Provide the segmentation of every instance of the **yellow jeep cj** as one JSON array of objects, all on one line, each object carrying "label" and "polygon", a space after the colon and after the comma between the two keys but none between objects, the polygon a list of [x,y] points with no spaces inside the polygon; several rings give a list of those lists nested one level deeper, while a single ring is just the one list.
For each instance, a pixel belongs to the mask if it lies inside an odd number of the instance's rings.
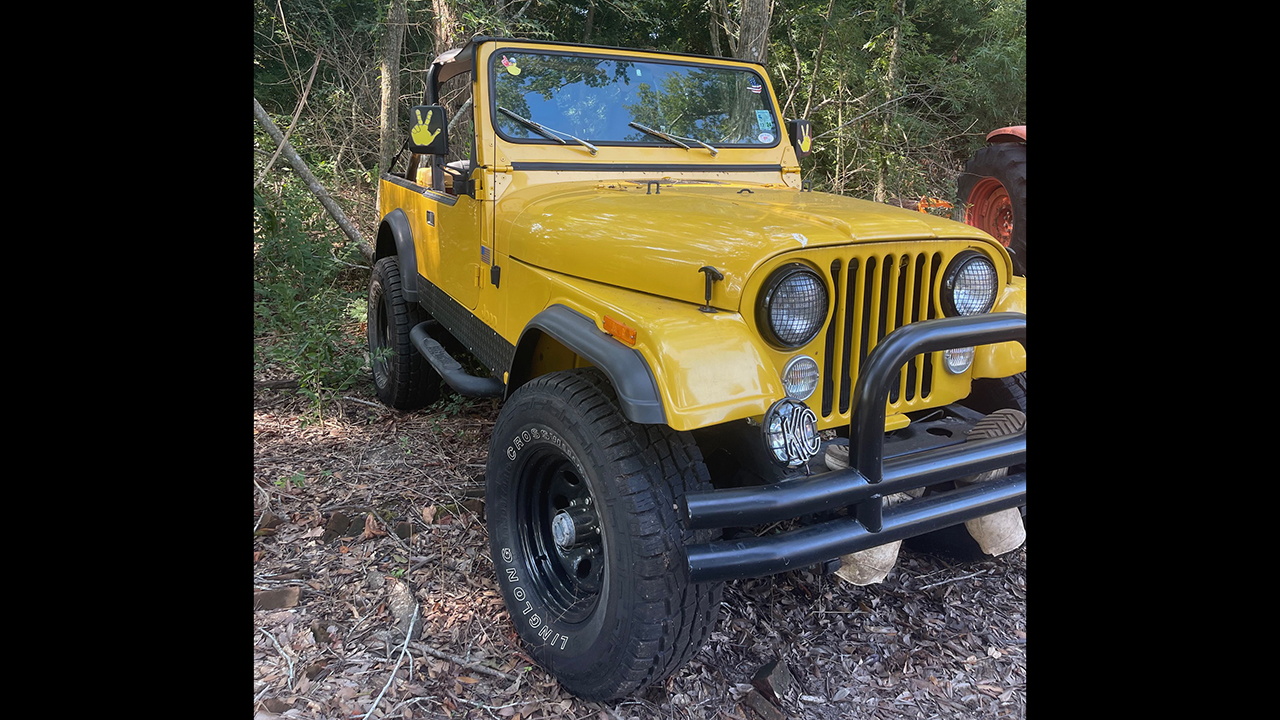
[{"label": "yellow jeep cj", "polygon": [[[798,164],[812,143],[808,122],[783,118],[764,67],[731,59],[479,36],[434,60],[427,77],[424,104],[413,108],[407,165],[380,178],[380,223],[369,297],[368,329],[373,376],[382,402],[405,410],[437,400],[442,380],[462,395],[504,398],[492,436],[486,470],[486,509],[492,564],[513,623],[529,652],[575,694],[587,699],[614,700],[669,676],[697,652],[718,620],[722,582],[811,567],[864,583],[882,579],[903,539],[965,524],[988,553],[1005,552],[1021,542],[1025,494],[1025,279],[1013,276],[1010,255],[991,235],[955,221],[809,189]],[[1011,515],[1001,538],[979,537],[982,521]]]}]

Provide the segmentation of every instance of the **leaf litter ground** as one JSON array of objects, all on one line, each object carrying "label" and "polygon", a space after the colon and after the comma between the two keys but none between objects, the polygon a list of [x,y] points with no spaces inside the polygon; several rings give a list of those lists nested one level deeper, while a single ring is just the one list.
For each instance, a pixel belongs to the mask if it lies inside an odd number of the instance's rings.
[{"label": "leaf litter ground", "polygon": [[254,709],[256,718],[363,718],[373,707],[372,718],[639,720],[659,719],[760,720],[749,696],[755,671],[775,659],[784,662],[794,680],[779,699],[782,717],[811,719],[858,718],[1025,718],[1026,697],[1026,547],[987,561],[965,562],[904,547],[886,582],[861,588],[808,570],[727,584],[719,624],[707,645],[669,681],[616,704],[589,703],[569,695],[522,651],[495,584],[483,518],[483,473],[488,441],[499,406],[496,401],[466,401],[450,395],[430,409],[408,414],[381,407],[367,389],[335,401],[321,420],[290,392],[254,389]]}]

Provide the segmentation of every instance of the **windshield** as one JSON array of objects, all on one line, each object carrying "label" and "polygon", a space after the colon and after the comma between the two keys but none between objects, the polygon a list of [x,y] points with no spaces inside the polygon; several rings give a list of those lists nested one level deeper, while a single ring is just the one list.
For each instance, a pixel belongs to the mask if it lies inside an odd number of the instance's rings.
[{"label": "windshield", "polygon": [[761,76],[750,69],[616,58],[501,50],[493,54],[492,73],[496,108],[492,116],[500,133],[507,139],[547,143],[552,141],[513,115],[559,133],[601,144],[675,145],[672,141],[634,126],[641,125],[678,138],[694,139],[715,146],[773,146],[778,142],[779,126]]}]

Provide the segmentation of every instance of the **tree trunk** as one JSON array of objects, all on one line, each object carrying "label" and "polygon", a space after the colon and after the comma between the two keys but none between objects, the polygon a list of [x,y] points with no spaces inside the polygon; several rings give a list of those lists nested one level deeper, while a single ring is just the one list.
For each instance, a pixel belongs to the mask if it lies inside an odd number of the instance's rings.
[{"label": "tree trunk", "polygon": [[582,44],[589,44],[593,26],[593,22],[595,10],[595,5],[594,0],[592,0],[589,5],[588,12],[585,21],[585,26]]},{"label": "tree trunk", "polygon": [[311,191],[335,220],[347,236],[357,244],[359,250],[366,260],[372,264],[374,255],[372,248],[367,244],[359,231],[349,220],[339,205],[335,202],[322,185],[318,182],[305,163],[284,138],[281,132],[255,98],[254,103],[255,118],[267,131],[276,143],[281,147],[283,155]]},{"label": "tree trunk", "polygon": [[719,38],[720,17],[716,3],[716,0],[708,0],[707,8],[711,17],[710,28],[710,42],[713,56],[722,56]]},{"label": "tree trunk", "polygon": [[[826,37],[829,29],[834,8],[835,0],[830,0],[823,28],[815,57],[814,64],[810,79],[805,109],[800,118],[808,118],[810,109],[812,105],[813,92],[823,57]],[[797,83],[800,81],[797,75]]]},{"label": "tree trunk", "polygon": [[[894,21],[886,79],[886,100],[891,101],[895,92],[895,86],[897,67],[900,50],[900,40],[901,26],[905,11],[905,0],[894,0]],[[875,202],[884,202],[887,196],[886,187],[887,163],[885,159],[886,153],[882,147],[878,164],[877,181],[874,196]],[[885,111],[883,126],[883,139],[887,143],[891,130],[891,122],[894,112],[892,106],[888,106]]]},{"label": "tree trunk", "polygon": [[397,130],[399,123],[399,73],[404,31],[407,21],[406,0],[390,0],[386,29],[385,44],[381,67],[381,145],[378,168],[380,173],[391,172],[390,163],[397,149]]},{"label": "tree trunk", "polygon": [[766,62],[768,49],[768,33],[774,7],[774,0],[741,0],[741,11],[735,56],[740,59],[762,63]]},{"label": "tree trunk", "polygon": [[432,0],[432,6],[435,19],[435,54],[438,55],[459,45],[457,36],[459,32],[457,21],[449,0]]}]

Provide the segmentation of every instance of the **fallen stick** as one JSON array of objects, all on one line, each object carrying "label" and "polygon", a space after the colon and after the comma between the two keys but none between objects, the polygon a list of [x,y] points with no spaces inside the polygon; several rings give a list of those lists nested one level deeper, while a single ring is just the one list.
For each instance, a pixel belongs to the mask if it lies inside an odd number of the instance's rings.
[{"label": "fallen stick", "polygon": [[335,220],[346,235],[356,243],[363,257],[372,264],[374,255],[373,250],[322,185],[318,182],[305,163],[292,147],[255,98],[254,103],[255,118],[282,149],[285,158],[324,207]]},{"label": "fallen stick", "polygon": [[488,675],[513,682],[517,679],[516,677],[487,667],[474,662],[470,662],[458,657],[442,652],[423,643],[411,643],[412,647],[439,659],[447,660],[465,668]]},{"label": "fallen stick", "polygon": [[387,682],[369,710],[363,717],[367,718],[371,716],[383,696],[392,683],[399,668],[407,652],[410,636],[411,638],[419,606],[415,604],[413,613],[402,649],[396,663],[391,672]]}]

